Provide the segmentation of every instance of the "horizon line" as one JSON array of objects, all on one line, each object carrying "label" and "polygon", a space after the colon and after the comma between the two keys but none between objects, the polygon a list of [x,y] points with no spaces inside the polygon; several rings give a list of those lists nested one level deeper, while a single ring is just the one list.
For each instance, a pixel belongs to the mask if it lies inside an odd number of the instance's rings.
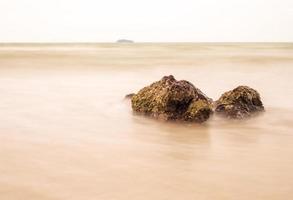
[{"label": "horizon line", "polygon": [[127,44],[131,45],[132,44],[156,44],[162,44],[167,43],[165,44],[176,43],[185,43],[208,44],[224,44],[222,43],[229,44],[277,44],[293,44],[293,41],[285,41],[287,42],[281,41],[252,41],[246,42],[238,41],[240,42],[232,41],[234,42],[229,41],[225,42],[218,42],[206,41],[202,42],[196,41],[187,41],[189,42],[183,41],[160,41],[162,42],[155,41],[157,42],[151,41],[145,42],[141,41],[135,42],[137,41],[129,42],[119,42],[115,41],[111,42],[102,41],[92,42],[84,42],[80,41],[74,42],[31,42],[1,42],[0,40],[0,45],[19,44],[123,44],[123,45]]}]

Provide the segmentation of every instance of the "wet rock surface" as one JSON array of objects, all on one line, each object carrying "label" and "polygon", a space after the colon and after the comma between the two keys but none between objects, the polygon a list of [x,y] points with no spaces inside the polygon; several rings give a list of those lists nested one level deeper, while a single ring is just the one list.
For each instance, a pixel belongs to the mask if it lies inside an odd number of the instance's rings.
[{"label": "wet rock surface", "polygon": [[240,119],[246,118],[265,110],[261,100],[259,93],[255,90],[247,86],[240,86],[236,88],[221,95],[221,96],[215,103],[215,111],[216,113],[229,118]]},{"label": "wet rock surface", "polygon": [[197,88],[189,82],[184,80],[177,81],[172,75],[168,76],[164,76],[160,81],[155,82],[148,86],[143,88],[136,94],[131,97],[132,107],[133,111],[160,119],[167,120],[198,122],[198,123],[206,121],[212,113],[212,100]]}]

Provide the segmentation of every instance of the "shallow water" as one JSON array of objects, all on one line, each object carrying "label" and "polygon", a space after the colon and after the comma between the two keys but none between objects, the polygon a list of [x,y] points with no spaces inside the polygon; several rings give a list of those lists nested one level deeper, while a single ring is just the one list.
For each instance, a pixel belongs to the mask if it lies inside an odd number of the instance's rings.
[{"label": "shallow water", "polygon": [[[108,44],[42,45],[0,45],[0,199],[16,200],[21,199],[51,199],[90,200],[94,199],[115,200],[134,200],[166,199],[170,200],[219,199],[267,199],[293,199],[293,189],[293,48],[293,44]],[[123,99],[126,94],[137,91],[144,86],[172,73],[176,78],[189,80],[212,98],[216,99],[224,92],[241,84],[251,86],[259,91],[266,109],[265,113],[255,118],[243,121],[232,121],[213,116],[208,122],[199,125],[195,124],[164,123],[132,114],[129,101]]]}]

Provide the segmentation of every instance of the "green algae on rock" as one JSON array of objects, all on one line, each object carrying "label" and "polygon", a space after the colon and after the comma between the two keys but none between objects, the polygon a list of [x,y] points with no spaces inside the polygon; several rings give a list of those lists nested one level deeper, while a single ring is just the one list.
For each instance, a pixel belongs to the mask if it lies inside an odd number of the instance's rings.
[{"label": "green algae on rock", "polygon": [[203,122],[207,120],[212,112],[212,109],[211,102],[205,100],[199,99],[197,100],[192,100],[183,116],[183,118],[185,121],[196,122]]},{"label": "green algae on rock", "polygon": [[132,105],[132,109],[136,112],[151,116],[159,119],[168,120],[198,122],[200,123],[206,121],[212,113],[212,100],[197,88],[187,81],[183,80],[178,81],[171,75],[169,76],[165,76],[159,81],[153,83],[149,86],[143,88],[136,94],[132,96],[131,101]]},{"label": "green algae on rock", "polygon": [[255,90],[247,86],[240,86],[236,88],[221,95],[221,97],[215,103],[215,112],[229,118],[241,119],[249,117],[252,115],[262,111],[264,111],[264,109],[259,93]]}]

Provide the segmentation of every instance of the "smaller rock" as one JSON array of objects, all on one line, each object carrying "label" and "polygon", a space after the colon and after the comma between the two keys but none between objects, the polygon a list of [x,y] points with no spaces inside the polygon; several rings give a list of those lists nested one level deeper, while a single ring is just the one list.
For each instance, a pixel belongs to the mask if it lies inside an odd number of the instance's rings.
[{"label": "smaller rock", "polygon": [[215,112],[229,118],[241,119],[249,117],[253,114],[255,114],[259,112],[264,111],[264,109],[259,93],[255,90],[247,86],[240,86],[230,91],[224,93],[215,103]]},{"label": "smaller rock", "polygon": [[136,94],[134,93],[129,93],[131,94],[127,94],[125,97],[125,99],[130,99]]}]

